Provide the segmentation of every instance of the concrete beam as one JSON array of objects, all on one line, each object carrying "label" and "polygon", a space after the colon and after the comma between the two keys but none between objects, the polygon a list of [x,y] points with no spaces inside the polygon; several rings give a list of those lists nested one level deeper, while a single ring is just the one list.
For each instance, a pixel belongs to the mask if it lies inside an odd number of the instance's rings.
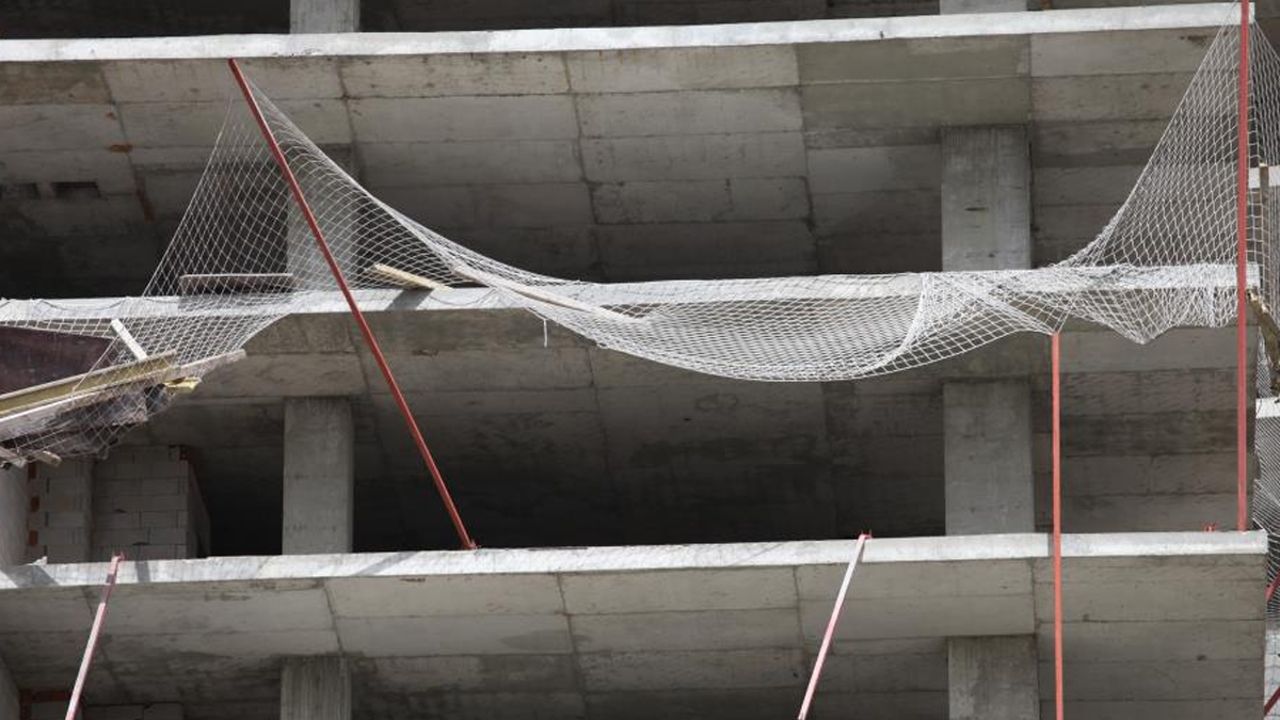
[{"label": "concrete beam", "polygon": [[383,33],[324,35],[236,35],[201,37],[198,43],[188,38],[105,38],[66,40],[10,40],[0,45],[0,62],[83,61],[197,59],[296,57],[470,54],[479,51],[501,53],[600,51],[658,48],[704,48],[722,46],[781,46],[796,44],[1022,35],[1053,35],[1069,33],[1203,28],[1214,29],[1222,25],[1226,3],[1056,10],[1052,13],[1006,13],[994,18],[985,14],[912,17],[909,22],[893,17],[740,24],[657,27],[529,29],[485,32]]},{"label": "concrete beam", "polygon": [[341,33],[358,31],[360,23],[360,0],[290,0],[290,28],[292,33]]},{"label": "concrete beam", "polygon": [[348,552],[352,549],[354,491],[354,430],[349,400],[345,398],[308,397],[285,399],[284,448],[283,553],[288,554]]},{"label": "concrete beam", "polygon": [[350,720],[352,715],[351,700],[351,681],[349,669],[344,658],[332,656],[320,657],[286,658],[283,662],[281,677],[280,720]]}]

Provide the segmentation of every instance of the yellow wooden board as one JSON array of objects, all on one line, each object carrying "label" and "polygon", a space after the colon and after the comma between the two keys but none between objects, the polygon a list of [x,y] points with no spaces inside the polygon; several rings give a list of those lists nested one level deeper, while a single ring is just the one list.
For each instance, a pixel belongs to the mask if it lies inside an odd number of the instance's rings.
[{"label": "yellow wooden board", "polygon": [[140,360],[80,374],[0,395],[0,417],[66,398],[73,395],[92,392],[115,386],[129,384],[154,378],[173,368],[174,353],[170,352]]}]

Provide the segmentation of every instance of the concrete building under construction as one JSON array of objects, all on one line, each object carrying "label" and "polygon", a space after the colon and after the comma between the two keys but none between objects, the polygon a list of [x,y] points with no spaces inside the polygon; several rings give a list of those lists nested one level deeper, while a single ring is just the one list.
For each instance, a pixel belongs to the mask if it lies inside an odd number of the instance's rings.
[{"label": "concrete building under construction", "polygon": [[[82,693],[84,720],[335,720],[391,718],[478,720],[776,719],[796,716],[858,535],[869,532],[810,714],[822,720],[1049,720],[1061,689],[1067,717],[1094,720],[1256,718],[1280,678],[1266,679],[1267,533],[1238,530],[1236,328],[1179,327],[1142,346],[1094,324],[1069,323],[1061,335],[1061,653],[1055,653],[1052,365],[1049,339],[1023,333],[918,369],[845,382],[752,382],[690,372],[601,347],[481,287],[360,290],[362,308],[479,549],[462,549],[391,394],[340,293],[321,293],[250,340],[243,353],[101,453],[9,465],[0,478],[0,720],[64,717],[114,553],[125,553]],[[543,274],[608,283],[1024,269],[1059,262],[1094,239],[1129,196],[1211,43],[1241,12],[1232,4],[1121,5],[1011,0],[301,0],[163,3],[18,0],[0,8],[0,404],[86,369],[103,349],[85,339],[50,346],[19,327],[37,308],[48,324],[112,320],[112,300],[142,293],[196,191],[235,88],[225,60],[231,57],[337,163],[385,203],[470,249]],[[1249,414],[1250,436],[1272,417]]]}]

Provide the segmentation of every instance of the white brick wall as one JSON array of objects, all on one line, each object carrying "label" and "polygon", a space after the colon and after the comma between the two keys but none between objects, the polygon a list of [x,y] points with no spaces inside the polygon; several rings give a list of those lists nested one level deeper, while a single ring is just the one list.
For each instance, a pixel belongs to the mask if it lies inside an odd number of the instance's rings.
[{"label": "white brick wall", "polygon": [[26,560],[33,561],[46,557],[49,563],[82,562],[90,559],[92,460],[64,460],[58,467],[36,463],[27,467],[26,491],[28,499]]},{"label": "white brick wall", "polygon": [[92,557],[98,560],[108,559],[116,550],[123,550],[130,559],[178,559],[204,556],[208,550],[208,522],[204,504],[191,466],[178,446],[121,446],[113,450],[109,458],[97,464],[94,475]]}]

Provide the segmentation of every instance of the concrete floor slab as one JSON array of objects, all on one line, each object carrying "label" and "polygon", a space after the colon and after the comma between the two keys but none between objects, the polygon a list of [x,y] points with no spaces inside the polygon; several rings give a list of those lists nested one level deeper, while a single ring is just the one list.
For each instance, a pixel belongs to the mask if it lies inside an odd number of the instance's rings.
[{"label": "concrete floor slab", "polygon": [[[89,683],[89,703],[178,701],[187,704],[188,717],[267,717],[274,691],[273,668],[283,656],[343,652],[353,661],[358,716],[400,718],[431,711],[459,718],[569,717],[582,712],[628,714],[635,703],[673,717],[765,717],[797,700],[852,541],[257,557],[126,563],[113,599],[101,656]],[[1265,538],[1259,533],[1158,533],[1064,537],[1068,621],[1066,634],[1069,711],[1128,706],[1139,718],[1162,706],[1173,718],[1193,707],[1219,717],[1260,688]],[[818,702],[832,717],[934,717],[945,704],[947,635],[1038,633],[1044,662],[1050,589],[1043,580],[1050,544],[1043,534],[972,537],[876,539],[867,546]],[[0,648],[20,686],[33,687],[73,675],[105,564],[16,566],[0,577]],[[1127,677],[1123,696],[1108,678]]]}]

